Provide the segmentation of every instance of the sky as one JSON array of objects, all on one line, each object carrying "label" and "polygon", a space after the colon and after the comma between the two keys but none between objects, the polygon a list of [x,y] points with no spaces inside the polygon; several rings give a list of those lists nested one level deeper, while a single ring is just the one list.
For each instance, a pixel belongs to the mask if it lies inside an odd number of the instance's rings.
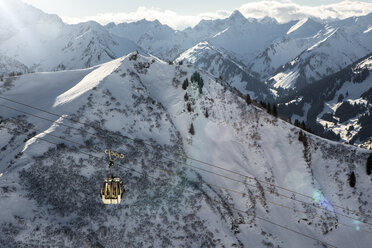
[{"label": "sky", "polygon": [[247,17],[262,18],[267,15],[275,18],[280,22],[284,22],[311,16],[324,19],[331,18],[344,18],[355,15],[363,15],[372,12],[372,0],[355,1],[347,0],[267,0],[263,1],[253,0],[150,0],[40,0],[21,0],[24,2],[32,5],[48,13],[58,14],[66,23],[76,23],[90,20],[94,20],[102,24],[106,24],[112,21],[118,23],[136,21],[144,18],[150,20],[158,19],[161,23],[169,25],[173,28],[181,30],[189,26],[194,26],[202,19],[209,19],[224,18],[230,15],[233,10],[238,9]]},{"label": "sky", "polygon": [[[118,13],[119,12],[131,12],[136,10],[140,7],[167,9],[184,15],[195,15],[201,12],[214,12],[220,10],[232,10],[239,7],[244,4],[254,2],[258,0],[189,0],[185,1],[175,0],[94,0],[23,0],[24,2],[29,3],[49,13],[55,13],[62,16],[81,17],[95,15],[99,13],[110,12]],[[294,0],[293,3],[297,3],[301,5],[315,6],[325,4],[340,2],[340,0]]]}]

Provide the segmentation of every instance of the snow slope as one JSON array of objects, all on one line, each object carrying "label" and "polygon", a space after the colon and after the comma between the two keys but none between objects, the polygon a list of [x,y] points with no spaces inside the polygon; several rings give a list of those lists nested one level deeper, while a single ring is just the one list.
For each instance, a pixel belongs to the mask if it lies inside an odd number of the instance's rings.
[{"label": "snow slope", "polygon": [[137,50],[141,51],[138,45],[126,39],[111,35],[106,29],[96,22],[90,22],[73,25],[64,24],[58,16],[47,14],[31,6],[25,4],[18,0],[2,0],[0,7],[0,54],[16,60],[25,65],[32,71],[47,71],[84,68],[103,63],[122,56],[130,52]]},{"label": "snow slope", "polygon": [[[325,131],[334,135],[327,138],[338,139],[344,142],[354,143],[364,147],[371,147],[372,136],[371,123],[371,116],[372,87],[371,68],[372,58],[370,53],[369,55],[334,74],[333,74],[306,87],[297,94],[284,100],[286,104],[280,106],[280,113],[294,120],[296,114],[296,118],[305,119],[308,125],[312,127],[317,133],[321,134]],[[310,112],[305,112],[302,110],[305,105],[310,105]],[[295,98],[300,100],[294,101]]]},{"label": "snow slope", "polygon": [[249,66],[250,69],[258,73],[263,81],[267,80],[270,76],[275,75],[280,67],[286,64],[295,58],[305,50],[312,46],[317,42],[324,38],[324,35],[327,35],[329,31],[324,30],[324,26],[310,19],[305,19],[299,21],[295,24],[287,31],[286,35],[273,42],[260,53]]},{"label": "snow slope", "polygon": [[[286,91],[298,90],[306,85],[338,71],[356,61],[372,51],[372,39],[370,30],[372,14],[344,19],[324,22],[308,18],[281,24],[269,17],[261,19],[245,18],[237,9],[228,18],[213,20],[203,20],[194,27],[181,31],[177,31],[157,21],[142,20],[130,23],[110,24],[103,26],[93,21],[74,25],[67,25],[56,15],[47,14],[18,0],[3,0],[0,10],[0,55],[11,58],[26,66],[31,71],[49,71],[86,68],[115,59],[137,50],[142,54],[152,54],[166,61],[173,61],[183,54],[206,42],[229,58],[219,70],[215,70],[212,65],[217,62],[214,57],[210,57],[206,49],[200,50],[198,57],[203,58],[203,64],[210,64],[212,68],[202,68],[208,72],[214,71],[217,78],[229,68],[231,61],[243,66],[244,72],[239,69],[229,70],[229,81],[243,91],[246,79],[242,74],[251,75],[263,82],[262,88],[277,88],[272,92],[280,92],[275,95],[268,94],[269,89],[258,92],[247,89],[261,99],[268,99],[281,96]],[[12,63],[16,72],[17,65]]]},{"label": "snow slope", "polygon": [[[294,88],[299,89],[310,83],[314,82],[336,72],[360,59],[368,54],[372,51],[372,37],[370,32],[365,32],[372,21],[372,14],[357,18],[349,18],[341,21],[337,21],[329,24],[318,34],[311,38],[307,45],[310,45],[292,60],[278,69],[277,74],[271,77],[269,81],[274,87],[289,88]],[[290,83],[286,83],[289,75],[296,75],[296,77],[291,77]],[[284,77],[280,75],[286,75]]]},{"label": "snow slope", "polygon": [[230,52],[233,56],[247,64],[248,64],[262,51],[271,44],[271,43],[285,34],[289,28],[289,24],[279,24],[275,21],[267,21],[249,20],[244,17],[239,11],[235,11],[228,19],[228,26],[222,31],[216,34],[207,40],[213,45]]},{"label": "snow slope", "polygon": [[110,33],[130,40],[137,44],[148,52],[162,58],[167,61],[172,61],[182,52],[188,48],[193,43],[188,39],[184,33],[176,31],[166,25],[162,25],[158,20],[152,21],[148,21],[144,19],[139,21],[130,23],[121,23],[117,25],[113,23],[111,23],[105,26]]},{"label": "snow slope", "polygon": [[23,74],[28,72],[30,70],[25,65],[18,61],[9,57],[0,55],[0,75],[8,75],[12,73],[19,74],[17,73],[21,73]]},{"label": "snow slope", "polygon": [[183,53],[174,61],[178,63],[183,62],[193,64],[199,68],[228,82],[233,87],[234,87],[244,94],[248,93],[253,98],[261,99],[266,96],[270,96],[271,94],[268,90],[267,86],[261,82],[253,75],[249,71],[243,64],[236,61],[232,58],[227,53],[216,48],[207,42],[201,42]]},{"label": "snow slope", "polygon": [[[0,98],[0,104],[48,118],[50,122],[1,106],[0,199],[0,245],[6,247],[39,246],[90,247],[219,247],[325,247],[319,242],[266,222],[262,218],[339,247],[368,247],[371,237],[362,230],[372,231],[370,226],[346,218],[341,215],[350,215],[362,221],[370,221],[336,207],[340,206],[371,215],[372,210],[370,180],[365,171],[365,163],[368,153],[364,150],[335,143],[307,134],[307,142],[300,142],[298,129],[252,105],[248,105],[233,92],[205,73],[199,72],[205,83],[201,92],[195,83],[191,83],[185,91],[180,85],[198,69],[191,65],[171,65],[154,57],[146,57],[134,53],[99,66],[82,70],[28,74],[15,79],[9,87],[3,88],[0,96],[17,100],[90,125],[84,126]],[[124,180],[127,191],[121,206],[104,206],[98,196],[99,188],[108,167],[103,161],[87,156],[84,152],[104,158],[105,147],[125,153],[125,161],[116,163],[115,170]],[[184,155],[250,176],[254,180],[187,159]],[[315,201],[284,191],[280,188],[266,183],[272,183],[314,197]],[[184,166],[185,162],[235,179],[229,179]],[[347,176],[352,170],[356,176],[356,185],[353,189],[348,185]],[[54,145],[32,138],[36,135],[61,145]],[[212,184],[245,193],[241,195],[212,186]],[[273,202],[296,208],[297,212],[271,204]],[[312,203],[306,204],[290,200],[290,197]],[[83,145],[59,140],[59,136]],[[188,133],[192,122],[196,134]],[[143,175],[132,172],[125,167],[141,171]],[[38,132],[33,129],[43,130],[55,137]],[[286,194],[289,198],[279,197]]]}]

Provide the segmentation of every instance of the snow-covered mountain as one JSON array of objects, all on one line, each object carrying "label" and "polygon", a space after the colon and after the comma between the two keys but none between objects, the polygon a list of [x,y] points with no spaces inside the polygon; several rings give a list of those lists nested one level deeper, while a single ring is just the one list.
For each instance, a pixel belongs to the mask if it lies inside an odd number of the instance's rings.
[{"label": "snow-covered mountain", "polygon": [[[262,26],[268,26],[278,24],[274,19],[267,19],[259,21],[255,19],[246,19],[240,12],[236,10],[228,18],[216,20],[203,20],[193,28],[188,28],[183,31],[178,31],[174,30],[168,26],[162,24],[158,21],[148,21],[144,19],[136,22],[115,24],[111,23],[105,26],[109,32],[118,36],[127,38],[144,48],[148,52],[157,56],[165,60],[172,61],[178,57],[183,52],[201,42],[205,41],[209,41],[220,48],[228,50],[232,55],[239,50],[239,59],[248,59],[241,54],[242,50],[257,50],[257,46],[264,46],[261,39],[254,42],[251,41],[245,44],[247,40],[258,33],[252,33],[260,29],[265,30]],[[271,34],[267,37],[274,30],[267,30],[262,36],[269,40],[276,34]],[[235,46],[240,43],[239,47]],[[231,39],[232,35],[235,38]]]},{"label": "snow-covered mountain", "polygon": [[18,61],[12,58],[5,56],[0,55],[0,76],[5,76],[11,74],[17,74],[21,73],[23,74],[28,72],[30,70],[25,65]]},{"label": "snow-covered mountain", "polygon": [[300,20],[299,20],[288,30],[286,34],[287,34],[289,38],[297,38],[312,37],[318,34],[320,30],[322,30],[323,29],[325,25],[314,20],[310,18],[305,18]]},{"label": "snow-covered mountain", "polygon": [[[362,222],[371,222],[366,216],[372,214],[370,175],[365,174],[368,151],[318,138],[270,115],[253,105],[249,105],[221,82],[191,65],[171,65],[154,57],[146,57],[134,53],[90,69],[29,74],[14,78],[7,88],[1,88],[0,127],[0,247],[38,247],[42,246],[85,247],[328,247],[369,247],[372,228]],[[99,188],[108,170],[103,151],[108,148],[125,153],[125,159],[115,164],[114,170],[125,182],[126,191],[122,204],[117,206],[104,206],[99,198]],[[14,100],[64,116],[59,117],[3,99]],[[192,169],[184,164],[203,168],[219,175]],[[351,175],[355,175],[355,187],[350,187],[348,181]],[[309,198],[283,190],[284,188],[309,196]],[[197,160],[220,166],[224,170],[201,163]],[[186,88],[182,86],[187,77],[189,84]],[[245,176],[230,173],[226,170],[234,171]],[[65,118],[90,125],[82,125]],[[353,211],[363,214],[359,218]],[[48,140],[58,145],[48,143],[41,139]],[[87,155],[99,156],[101,160]]]},{"label": "snow-covered mountain", "polygon": [[285,99],[286,103],[279,106],[280,113],[291,118],[293,122],[296,119],[303,120],[317,133],[333,139],[340,139],[345,142],[361,145],[372,148],[372,120],[371,116],[372,110],[372,53],[368,56],[347,67],[304,88],[299,93]]},{"label": "snow-covered mountain", "polygon": [[148,21],[144,19],[139,21],[130,23],[121,23],[117,25],[113,23],[107,24],[105,27],[110,33],[123,38],[129,39],[140,46],[148,52],[168,61],[172,61],[182,52],[192,45],[191,41],[187,37],[183,32],[179,32],[174,30],[166,25],[162,25],[158,20],[152,21]]},{"label": "snow-covered mountain", "polygon": [[166,25],[162,25],[159,21],[149,21],[143,20],[130,23],[122,23],[117,25],[112,22],[105,27],[113,34],[130,39],[151,53],[160,57],[165,60],[174,60],[183,52],[201,42],[207,41],[218,48],[229,52],[231,56],[235,57],[239,60],[246,62],[252,60],[252,56],[258,55],[259,51],[263,49],[274,40],[287,32],[292,23],[284,24],[279,24],[273,19],[267,17],[261,20],[245,18],[237,9],[228,18],[215,20],[203,20],[193,28],[188,28],[182,31],[176,31]]},{"label": "snow-covered mountain", "polygon": [[[246,77],[241,75],[251,75],[265,83],[261,87],[262,94],[255,92],[258,98],[281,97],[276,93],[271,95],[267,93],[270,87],[285,89],[300,89],[306,85],[338,71],[361,58],[372,51],[371,22],[372,14],[325,23],[308,18],[281,24],[269,17],[259,20],[251,18],[247,19],[237,9],[227,18],[215,20],[203,20],[194,27],[179,32],[156,20],[152,21],[143,20],[131,23],[109,24],[104,27],[94,21],[75,25],[66,25],[57,15],[50,15],[17,0],[3,0],[0,16],[0,55],[12,58],[27,66],[31,71],[46,71],[85,68],[115,59],[135,50],[154,55],[166,61],[173,61],[206,42],[219,51],[223,51],[224,57],[230,59],[220,67],[229,68],[231,63],[243,66],[230,71],[228,81],[235,81],[240,78],[246,81]],[[197,64],[213,65],[216,61],[208,53],[208,49],[199,49],[198,56],[204,62]],[[221,76],[227,69],[202,68],[207,71],[215,72],[214,76]],[[249,84],[257,85],[256,80],[249,77]],[[244,83],[237,88],[244,89]]]},{"label": "snow-covered mountain", "polygon": [[[190,36],[198,38],[202,42],[206,41],[211,45],[222,51],[236,61],[242,62],[248,68],[247,73],[256,73],[261,81],[266,81],[275,88],[294,89],[299,89],[307,84],[338,71],[356,61],[372,51],[372,39],[370,29],[372,14],[328,23],[323,23],[307,18],[302,20],[281,24],[272,19],[267,18],[264,20],[246,19],[239,11],[235,11],[228,19],[203,21],[193,28],[186,29],[184,32]],[[200,54],[200,58],[208,57],[208,53],[204,56]]]},{"label": "snow-covered mountain", "polygon": [[192,64],[207,72],[228,82],[233,87],[234,87],[244,94],[249,93],[252,98],[259,99],[269,97],[271,94],[266,85],[261,82],[245,68],[244,64],[236,61],[232,58],[227,53],[216,48],[207,42],[200,42],[195,46],[182,53],[176,60],[177,63],[184,62]]},{"label": "snow-covered mountain", "polygon": [[[57,61],[61,63],[57,66],[69,69],[74,68],[85,68],[115,59],[135,50],[142,51],[139,46],[127,39],[110,35],[106,29],[96,22],[79,23],[78,25],[67,26],[61,38],[63,47],[60,51],[61,58]],[[53,61],[49,62],[53,64]]]},{"label": "snow-covered mountain", "polygon": [[372,51],[372,33],[369,31],[370,23],[372,23],[372,14],[357,18],[349,18],[342,21],[338,21],[328,24],[325,28],[312,38],[312,41],[304,43],[310,46],[304,50],[292,60],[279,68],[275,75],[270,78],[269,82],[276,88],[280,87],[287,89],[300,89],[306,85],[338,71],[365,56]]},{"label": "snow-covered mountain", "polygon": [[126,39],[117,37],[110,34],[104,27],[97,23],[92,21],[75,25],[66,25],[58,16],[47,14],[31,6],[25,4],[17,0],[2,0],[0,7],[0,55],[9,57],[16,60],[25,65],[32,71],[47,71],[84,68],[103,63],[122,56],[130,52],[137,50],[141,51],[138,45]]},{"label": "snow-covered mountain", "polygon": [[321,31],[324,27],[323,25],[311,19],[306,18],[293,24],[282,38],[280,38],[272,43],[263,51],[250,63],[249,68],[257,73],[263,81],[267,80],[270,76],[275,75],[276,71],[283,65],[289,62],[304,51],[322,39],[323,35]]},{"label": "snow-covered mountain", "polygon": [[[241,64],[245,74],[252,75],[261,81],[267,83],[260,87],[266,88],[262,95],[258,94],[258,98],[266,99],[266,93],[272,86],[280,91],[272,91],[271,97],[281,98],[284,90],[299,90],[306,85],[338,71],[356,61],[372,51],[372,39],[370,29],[372,14],[356,18],[350,18],[325,24],[308,18],[294,22],[280,24],[273,20],[261,20],[247,19],[236,10],[228,19],[209,21],[203,21],[194,28],[184,30],[195,37],[206,40],[185,51],[178,60],[190,56],[188,60],[201,66],[205,70],[219,76],[224,70],[217,70],[215,57],[210,55],[211,49],[198,49],[207,41],[209,45],[223,52],[224,56],[235,62],[234,64]],[[232,81],[240,77],[240,70],[234,70],[236,74],[230,73],[227,78]],[[228,67],[223,64],[218,67]],[[198,33],[203,34],[198,37]]]},{"label": "snow-covered mountain", "polygon": [[277,23],[274,19],[270,20],[263,20],[259,21],[254,19],[250,20],[246,19],[239,11],[236,11],[228,18],[229,22],[227,27],[207,40],[212,44],[218,48],[221,48],[230,52],[233,56],[247,64],[249,64],[257,55],[274,41],[284,35],[290,27],[290,23],[282,24]]},{"label": "snow-covered mountain", "polygon": [[[369,247],[370,241],[372,208],[371,169],[365,165],[370,152],[362,148],[372,148],[372,75],[372,15],[325,22],[308,18],[281,24],[269,17],[259,20],[245,17],[237,10],[227,18],[216,20],[203,20],[194,27],[179,32],[157,21],[143,20],[131,23],[101,25],[93,21],[72,25],[65,24],[58,16],[47,14],[18,0],[0,0],[0,75],[26,74],[0,78],[0,247]],[[117,206],[104,206],[99,198],[100,185],[108,173],[107,160],[103,152],[107,148],[124,153],[126,159],[116,162],[114,170],[124,181],[126,190],[122,204]],[[314,133],[360,146],[347,145],[327,140],[306,132],[281,119],[269,114],[254,101],[250,105],[245,93],[258,100],[271,101],[275,98],[284,102],[278,108],[280,115],[306,122]]]}]

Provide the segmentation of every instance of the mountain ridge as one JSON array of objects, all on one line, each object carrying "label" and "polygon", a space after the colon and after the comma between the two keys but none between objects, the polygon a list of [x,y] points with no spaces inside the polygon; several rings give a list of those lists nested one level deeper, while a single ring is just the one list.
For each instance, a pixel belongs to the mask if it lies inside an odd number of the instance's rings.
[{"label": "mountain ridge", "polygon": [[[371,112],[370,108],[371,102],[369,95],[372,87],[370,74],[371,68],[369,64],[371,60],[371,53],[366,56],[341,70],[336,73],[326,77],[304,88],[294,95],[281,100],[286,104],[278,106],[283,115],[293,118],[304,118],[316,133],[321,134],[324,130],[336,133],[326,137],[337,139],[337,135],[341,135],[341,141],[353,143],[359,139],[358,144],[360,145],[362,141],[367,143],[366,147],[370,147],[369,145],[372,134],[368,129],[368,118]],[[341,114],[340,109],[349,107],[349,101],[353,103],[355,109],[352,107]],[[307,111],[303,112],[306,104],[311,107]],[[363,101],[361,109],[357,110],[357,105],[361,104],[360,101]],[[364,120],[362,129],[360,125],[361,118]],[[359,113],[361,116],[352,121]],[[346,122],[350,120],[350,124]]]},{"label": "mountain ridge", "polygon": [[[0,244],[5,246],[54,245],[89,247],[93,244],[97,245],[134,247],[138,246],[185,247],[195,245],[210,247],[215,246],[277,245],[310,247],[323,245],[317,241],[286,230],[262,220],[266,219],[319,240],[338,246],[345,244],[362,247],[369,243],[369,237],[340,223],[349,223],[337,206],[343,206],[366,215],[370,214],[370,178],[365,171],[365,162],[369,153],[365,150],[321,139],[268,114],[263,110],[247,103],[213,77],[198,70],[195,66],[170,64],[154,57],[132,53],[124,57],[89,69],[29,74],[14,79],[10,87],[0,96],[11,99],[23,99],[22,102],[65,117],[46,115],[50,122],[2,107],[0,130],[1,135],[0,180],[1,208],[8,210],[0,212],[1,229]],[[108,169],[99,151],[107,147],[125,153],[126,161],[115,163],[114,171],[123,178],[127,190],[122,204],[114,208],[102,205],[98,195],[100,185]],[[235,180],[215,175],[222,173],[220,169],[192,162],[190,157],[251,177],[243,181],[241,176],[224,173]],[[277,195],[284,194],[283,187],[309,196],[316,194],[315,202],[310,199],[304,204],[291,199],[304,200],[298,194],[284,198]],[[10,102],[0,98],[0,103],[36,115],[47,114],[35,109]],[[356,173],[356,188],[350,188],[347,179],[350,172]],[[192,78],[198,72],[204,83],[201,88]],[[35,92],[28,90],[50,82],[47,87]],[[212,184],[244,193],[243,195],[212,186]],[[209,173],[189,168],[188,164],[213,172]],[[271,202],[294,207],[296,211],[275,205]],[[186,89],[181,88],[187,77],[190,83]],[[124,168],[138,169],[142,174],[137,174]],[[308,143],[298,140],[303,132]],[[59,145],[47,143],[33,137],[49,140]],[[370,227],[363,224],[360,229],[368,231]],[[194,127],[194,135],[189,130],[192,123]],[[243,209],[247,215],[233,209]],[[357,243],[349,237],[358,237]],[[65,142],[55,137],[63,137]],[[34,133],[35,129],[43,131]]]}]

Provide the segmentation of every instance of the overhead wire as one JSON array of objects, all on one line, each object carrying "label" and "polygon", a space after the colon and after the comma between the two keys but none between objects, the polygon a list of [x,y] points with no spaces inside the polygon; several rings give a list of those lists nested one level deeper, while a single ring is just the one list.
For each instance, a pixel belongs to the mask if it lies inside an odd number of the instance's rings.
[{"label": "overhead wire", "polygon": [[[43,133],[52,137],[78,145],[81,147],[84,147],[88,149],[92,149],[96,152],[100,152],[102,151],[96,149],[96,148],[89,147],[85,144],[70,140],[44,131],[17,123],[13,122],[13,124],[22,126],[25,129],[30,129],[38,132]],[[224,187],[219,185],[203,182],[202,183],[204,184],[213,187],[218,188],[238,194],[244,197],[248,195],[246,193]],[[308,213],[304,211],[294,208],[278,203],[268,200],[264,200],[267,202],[273,205],[274,205],[307,215]],[[155,168],[155,169],[163,171],[176,176],[180,176],[178,174],[172,171],[155,166],[151,164],[149,165]],[[353,228],[355,227],[341,222],[337,220],[337,223],[343,226]],[[315,218],[319,219],[323,221],[327,221],[327,220],[320,216],[313,216],[313,218]],[[358,229],[362,232],[365,232],[371,234],[372,234],[372,232],[362,229]],[[39,137],[34,137],[35,139],[39,139]],[[292,198],[288,198],[288,199],[293,200]],[[255,199],[259,198],[255,196]],[[82,154],[88,154],[86,153],[82,152],[84,153]],[[326,209],[322,209],[320,210],[324,210]],[[349,216],[345,216],[343,217],[347,217]]]},{"label": "overhead wire", "polygon": [[[258,179],[254,177],[242,174],[242,173],[231,170],[218,165],[213,164],[190,157],[183,154],[168,150],[168,152],[178,156],[184,158],[212,167],[252,180],[258,181],[259,182],[291,193],[313,200],[313,196],[310,196],[281,186]],[[81,122],[68,117],[50,112],[37,107],[32,106],[6,97],[0,96],[0,100],[1,99],[31,108],[54,116],[60,118],[92,128],[97,131],[97,130],[101,131],[105,131],[100,128],[87,123]],[[367,214],[361,213],[341,206],[337,204],[332,204],[332,206],[339,208],[348,212],[354,213],[355,215],[360,216],[367,218],[372,218],[372,216]],[[140,141],[137,139],[122,135],[119,135],[123,138],[131,140],[135,142],[140,142],[147,146],[158,148],[158,147],[152,144],[146,142],[142,140]],[[52,120],[42,117],[37,116],[20,110],[15,110],[26,114],[49,121],[53,121]],[[88,131],[75,128],[75,129],[97,136],[97,134],[88,132]],[[70,127],[62,123],[59,125]],[[12,107],[7,106],[8,109]]]},{"label": "overhead wire", "polygon": [[[229,180],[233,181],[252,187],[260,189],[259,186],[252,184],[247,183],[247,182],[236,179],[211,171],[186,163],[182,161],[179,161],[169,157],[167,157],[162,154],[163,155],[161,156],[170,161],[196,169],[201,171],[225,178]],[[270,189],[262,187],[263,190],[272,194],[275,196],[278,196],[304,204],[308,206],[316,208],[322,210],[326,211],[330,211],[321,206],[315,205],[312,203],[306,202],[292,197],[275,192],[274,192]],[[0,104],[0,106],[32,116],[54,123],[55,123],[55,121],[42,117],[14,108],[8,106],[3,104]],[[332,211],[334,214],[347,218],[372,226],[372,223],[362,220],[353,217],[336,211]],[[99,136],[95,133],[92,133],[84,129],[81,129],[70,126],[62,123],[58,123],[58,125],[65,126],[63,127],[71,128],[76,130],[85,132],[95,136]],[[121,136],[124,138],[127,136]],[[161,149],[158,146],[157,149]],[[43,131],[38,130],[38,131],[43,132]]]},{"label": "overhead wire", "polygon": [[[198,167],[179,161],[173,159],[162,155],[165,158],[171,161],[185,165],[190,167],[196,169],[209,173],[237,182],[253,187],[258,188],[258,186],[250,184],[246,182],[235,179],[221,174],[206,170],[202,168]],[[322,210],[326,210],[325,209],[319,206],[306,202],[281,194],[277,193],[274,195],[278,195],[291,200],[296,201]],[[10,107],[6,105],[0,104],[0,106],[10,109],[39,118],[54,123],[54,121],[46,118],[42,117],[14,108]],[[360,220],[344,214],[334,211],[335,214],[348,218],[358,221],[362,223],[367,224],[372,226],[372,224],[365,221]],[[62,123],[58,123],[59,125],[74,129],[79,131],[83,131],[95,136],[99,136],[95,133],[92,133],[85,130],[79,129]],[[273,190],[262,188],[266,191],[272,194],[275,194],[271,191]]]},{"label": "overhead wire", "polygon": [[[262,217],[255,215],[254,217],[260,220],[268,223],[274,225],[281,227],[281,228],[292,232],[297,234],[308,238],[319,242],[323,244],[328,246],[338,248],[334,245],[327,242],[323,241],[317,238],[311,236],[292,229],[283,225],[274,222]],[[79,150],[78,152],[88,156],[90,157],[94,157],[102,161],[104,161],[101,157],[90,154]],[[250,216],[250,214],[246,211],[237,208],[229,204],[231,208],[238,212],[240,212]],[[125,169],[133,171],[139,174],[140,175],[145,175],[143,172],[140,172],[132,168],[122,164]],[[59,145],[59,144],[40,137],[32,137],[32,138],[41,140],[55,145]],[[78,142],[70,141],[68,139],[64,139],[57,136],[53,136],[55,137],[69,142],[76,143]],[[164,182],[164,179],[160,179],[156,177],[154,177],[150,175],[146,175],[148,177],[158,180],[163,180]],[[190,190],[184,188],[184,190],[193,194],[197,192]],[[222,205],[222,203],[216,200],[212,199],[212,201],[216,202],[217,204]],[[15,131],[21,134],[25,134],[19,131]],[[206,183],[203,184],[209,185],[212,186],[210,184]],[[161,168],[155,167],[156,169],[160,169]],[[6,127],[7,129],[11,130],[10,128]],[[227,190],[225,189],[227,188],[219,188]],[[245,194],[243,193],[238,193],[241,194]],[[217,186],[215,185],[215,187],[219,187]]]}]

